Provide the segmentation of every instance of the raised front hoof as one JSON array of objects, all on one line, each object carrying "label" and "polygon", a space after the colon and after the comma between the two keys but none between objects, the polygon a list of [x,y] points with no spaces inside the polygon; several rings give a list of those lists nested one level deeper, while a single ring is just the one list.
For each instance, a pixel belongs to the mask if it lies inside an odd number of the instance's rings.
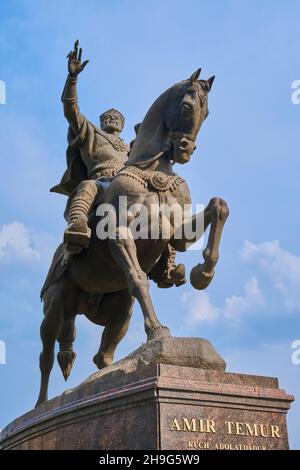
[{"label": "raised front hoof", "polygon": [[170,337],[171,335],[171,333],[168,327],[161,325],[151,329],[151,330],[147,332],[147,341],[150,341],[154,339],[165,337]]},{"label": "raised front hoof", "polygon": [[204,266],[203,264],[199,264],[193,268],[190,274],[190,280],[191,284],[195,289],[199,290],[203,290],[208,287],[214,276],[214,269],[210,272],[208,272],[204,271]]},{"label": "raised front hoof", "polygon": [[102,354],[97,353],[93,358],[93,361],[99,370],[100,370],[113,364],[113,358],[110,356],[106,356]]}]

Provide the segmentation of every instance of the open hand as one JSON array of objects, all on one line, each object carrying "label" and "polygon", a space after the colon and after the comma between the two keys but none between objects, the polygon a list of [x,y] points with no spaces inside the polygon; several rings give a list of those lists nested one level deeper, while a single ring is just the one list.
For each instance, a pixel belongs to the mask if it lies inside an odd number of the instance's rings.
[{"label": "open hand", "polygon": [[74,50],[70,51],[71,52],[67,55],[68,63],[68,67],[69,75],[73,77],[76,77],[85,67],[89,61],[90,60],[86,60],[82,63],[81,64],[82,49],[80,48],[78,52],[79,41],[77,40],[76,39],[74,46]]}]

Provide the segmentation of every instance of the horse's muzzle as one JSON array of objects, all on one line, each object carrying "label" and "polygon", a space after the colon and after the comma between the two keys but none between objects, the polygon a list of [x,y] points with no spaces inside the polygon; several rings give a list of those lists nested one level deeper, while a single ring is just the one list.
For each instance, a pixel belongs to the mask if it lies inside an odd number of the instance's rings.
[{"label": "horse's muzzle", "polygon": [[194,141],[185,137],[181,137],[183,138],[177,139],[173,142],[173,160],[177,163],[183,164],[188,162],[190,159],[190,157],[194,150],[196,146]]}]

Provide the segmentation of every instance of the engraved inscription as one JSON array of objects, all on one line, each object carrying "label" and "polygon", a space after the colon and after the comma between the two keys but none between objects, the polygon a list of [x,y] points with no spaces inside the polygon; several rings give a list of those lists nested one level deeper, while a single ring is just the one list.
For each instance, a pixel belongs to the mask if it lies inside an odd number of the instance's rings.
[{"label": "engraved inscription", "polygon": [[226,421],[222,423],[217,423],[213,420],[209,419],[205,419],[181,417],[181,418],[174,417],[170,426],[170,431],[179,432],[209,433],[216,434],[219,430],[229,435],[248,436],[253,437],[281,439],[281,435],[278,426],[269,424],[241,422],[236,422]]}]

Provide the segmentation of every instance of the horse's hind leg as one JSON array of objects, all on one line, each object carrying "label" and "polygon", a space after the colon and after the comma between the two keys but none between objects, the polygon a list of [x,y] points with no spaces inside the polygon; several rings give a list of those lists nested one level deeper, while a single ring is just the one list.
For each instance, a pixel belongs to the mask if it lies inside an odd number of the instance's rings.
[{"label": "horse's hind leg", "polygon": [[73,342],[75,341],[76,335],[75,317],[64,321],[58,336],[57,340],[59,344],[59,351],[57,355],[57,360],[66,381],[69,376],[75,360],[76,354],[73,350]]},{"label": "horse's hind leg", "polygon": [[48,288],[44,295],[44,318],[41,325],[40,331],[43,349],[40,355],[40,361],[41,381],[40,392],[36,406],[48,399],[48,391],[49,377],[53,366],[54,358],[54,352],[55,342],[62,326],[63,322],[63,300],[60,294],[61,288],[59,283]]},{"label": "horse's hind leg", "polygon": [[101,369],[112,364],[116,348],[127,332],[132,312],[133,298],[127,289],[122,291],[105,294],[101,301],[98,316],[102,324],[105,324],[105,328],[103,332],[100,347],[93,360],[99,369]]},{"label": "horse's hind leg", "polygon": [[169,329],[161,324],[156,316],[149,292],[149,284],[146,273],[141,268],[137,256],[136,246],[130,229],[126,227],[118,227],[116,230],[115,238],[110,239],[110,248],[113,256],[126,276],[129,292],[135,297],[136,297],[141,307],[144,316],[145,328],[148,340],[162,336],[169,336],[170,334]]}]

